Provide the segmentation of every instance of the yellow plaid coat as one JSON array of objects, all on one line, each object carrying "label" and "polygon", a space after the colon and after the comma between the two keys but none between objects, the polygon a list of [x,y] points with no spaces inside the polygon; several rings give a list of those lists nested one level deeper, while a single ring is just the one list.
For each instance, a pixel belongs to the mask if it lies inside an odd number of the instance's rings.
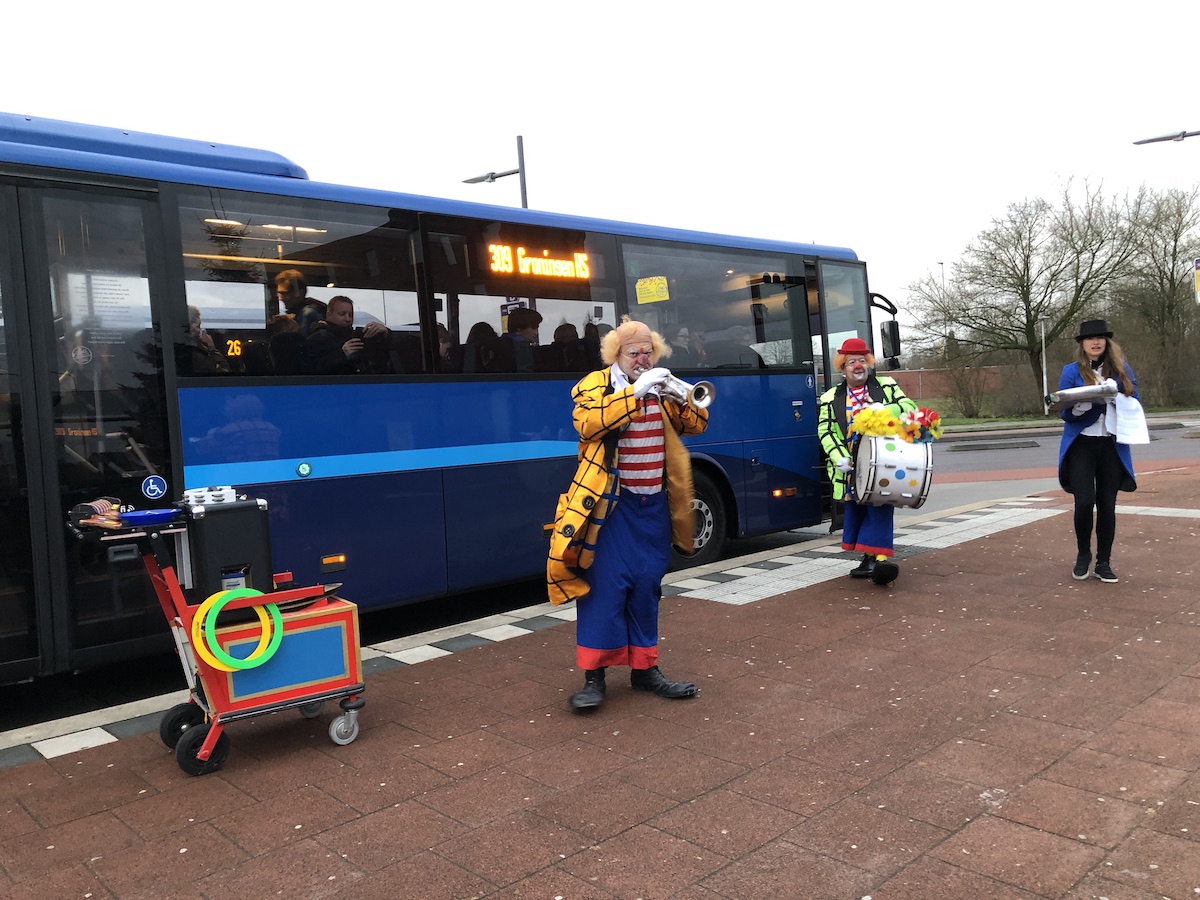
[{"label": "yellow plaid coat", "polygon": [[[580,436],[577,470],[568,491],[560,496],[551,532],[547,571],[548,595],[555,605],[584,597],[590,589],[582,574],[592,565],[598,535],[618,489],[615,480],[618,440],[624,427],[640,415],[632,386],[614,391],[610,368],[590,373],[575,385],[571,393],[574,401],[573,423]],[[665,399],[661,403],[665,422],[665,482],[672,525],[672,543],[685,553],[692,550],[696,524],[691,506],[693,491],[690,457],[678,435],[702,433],[708,425],[707,411]]]}]

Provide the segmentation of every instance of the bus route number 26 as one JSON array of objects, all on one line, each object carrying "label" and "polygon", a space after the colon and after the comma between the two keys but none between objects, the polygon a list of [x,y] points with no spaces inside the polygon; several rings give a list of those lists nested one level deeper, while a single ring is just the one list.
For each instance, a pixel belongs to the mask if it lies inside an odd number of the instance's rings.
[{"label": "bus route number 26", "polygon": [[226,357],[240,357],[242,354],[242,344],[241,340],[233,339],[226,339],[226,348]]}]

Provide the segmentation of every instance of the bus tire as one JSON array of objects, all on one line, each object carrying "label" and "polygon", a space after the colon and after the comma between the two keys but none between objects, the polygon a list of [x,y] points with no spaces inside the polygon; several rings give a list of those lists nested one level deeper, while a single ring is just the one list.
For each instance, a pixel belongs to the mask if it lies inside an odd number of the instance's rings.
[{"label": "bus tire", "polygon": [[702,472],[693,472],[694,494],[692,503],[697,525],[694,552],[690,555],[685,555],[672,548],[672,569],[679,569],[703,565],[716,561],[723,550],[727,539],[727,516],[723,495],[712,479]]}]

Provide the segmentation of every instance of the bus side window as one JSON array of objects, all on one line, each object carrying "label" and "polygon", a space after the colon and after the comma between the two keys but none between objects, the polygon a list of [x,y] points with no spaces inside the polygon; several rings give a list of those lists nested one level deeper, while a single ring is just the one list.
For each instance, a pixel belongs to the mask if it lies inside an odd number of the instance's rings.
[{"label": "bus side window", "polygon": [[[223,337],[223,350],[229,373],[318,378],[424,372],[418,337],[415,353],[405,333],[417,338],[418,309],[414,250],[417,216],[404,211],[213,189],[180,194],[180,224],[188,304],[197,307],[212,335]],[[334,321],[328,302],[338,296],[351,300],[352,321]],[[346,342],[364,336],[364,348],[334,365]],[[299,334],[289,334],[278,322],[282,315],[299,324]],[[332,327],[316,345],[310,346],[316,327]],[[180,375],[200,375],[195,366],[182,364]]]}]

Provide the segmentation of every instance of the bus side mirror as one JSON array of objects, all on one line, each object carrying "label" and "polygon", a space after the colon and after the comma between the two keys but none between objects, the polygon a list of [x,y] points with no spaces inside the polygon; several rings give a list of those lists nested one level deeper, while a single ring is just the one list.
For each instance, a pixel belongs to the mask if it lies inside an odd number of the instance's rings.
[{"label": "bus side mirror", "polygon": [[882,322],[880,326],[880,332],[882,355],[886,358],[894,358],[900,355],[901,349],[898,320],[893,319]]}]

